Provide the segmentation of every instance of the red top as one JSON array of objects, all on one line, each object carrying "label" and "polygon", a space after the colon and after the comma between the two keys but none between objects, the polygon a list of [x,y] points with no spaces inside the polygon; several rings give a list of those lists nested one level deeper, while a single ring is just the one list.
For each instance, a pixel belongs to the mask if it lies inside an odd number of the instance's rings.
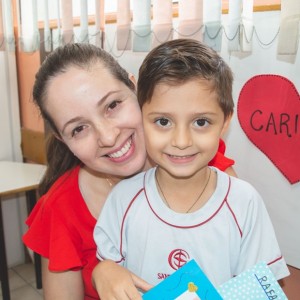
[{"label": "red top", "polygon": [[216,167],[221,170],[224,171],[229,167],[233,165],[234,165],[235,161],[224,156],[226,148],[226,146],[223,140],[221,139],[220,138],[218,151],[213,159],[209,162],[209,166],[213,166]]},{"label": "red top", "polygon": [[[78,166],[62,175],[53,185],[49,191],[39,199],[30,215],[26,221],[29,228],[23,238],[23,242],[30,248],[42,256],[49,259],[49,271],[81,270],[85,288],[85,300],[99,299],[97,292],[94,289],[91,282],[91,272],[98,262],[96,255],[96,245],[93,239],[93,232],[96,224],[96,220],[90,213],[80,192],[78,182],[78,176],[80,167]],[[209,164],[224,170],[233,165],[234,161],[224,156],[225,148],[224,142],[220,139],[219,151]]]},{"label": "red top", "polygon": [[97,292],[94,289],[91,282],[91,272],[98,262],[96,255],[96,246],[93,237],[93,231],[96,224],[96,220],[90,213],[80,192],[78,184],[78,176],[80,168],[79,166],[66,173],[58,179],[47,193],[38,201],[26,222],[30,228],[23,237],[23,242],[34,251],[49,259],[49,270],[54,271],[77,270],[81,269],[85,288],[85,300],[95,299],[99,299]]}]

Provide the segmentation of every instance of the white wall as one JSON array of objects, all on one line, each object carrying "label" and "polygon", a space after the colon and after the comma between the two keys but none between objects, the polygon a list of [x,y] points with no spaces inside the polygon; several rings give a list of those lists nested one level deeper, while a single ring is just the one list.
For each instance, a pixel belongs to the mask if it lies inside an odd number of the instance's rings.
[{"label": "white wall", "polygon": [[[300,269],[300,183],[291,185],[281,173],[263,153],[250,142],[242,130],[235,113],[228,135],[226,136],[227,146],[227,155],[235,159],[236,163],[235,168],[240,178],[244,179],[253,184],[263,197],[272,220],[276,231],[280,246],[288,264]],[[235,77],[233,93],[236,107],[240,90],[243,86],[252,76],[260,74],[275,74],[283,76],[291,80],[300,92],[300,49],[298,52],[295,63],[289,63],[278,60],[276,56],[277,40],[276,35],[279,29],[280,11],[274,11],[272,12],[260,12],[254,14],[254,22],[259,38],[254,36],[252,53],[245,55],[229,54],[227,50],[227,40],[225,34],[223,34],[223,41],[221,53],[220,53],[233,70]],[[109,25],[106,30],[106,49],[113,54],[126,69],[137,76],[139,67],[147,53],[118,52],[115,47],[115,25]],[[261,42],[267,44],[272,41],[274,37],[276,37],[273,43],[268,46],[262,46]],[[223,24],[226,24],[228,15],[223,15]]]},{"label": "white wall", "polygon": [[[19,161],[21,160],[20,137],[20,127],[18,93],[16,70],[15,53],[2,51],[0,54],[0,108],[0,133],[1,139],[0,156],[0,160],[6,160]],[[23,262],[24,258],[24,254],[23,245],[21,241],[22,223],[24,220],[20,217],[21,211],[24,211],[24,198],[14,196],[12,197],[4,197],[2,203],[3,216],[8,265],[11,266]]]},{"label": "white wall", "polygon": [[[291,185],[288,181],[267,157],[249,141],[240,126],[236,115],[227,138],[228,154],[236,159],[236,169],[240,177],[245,179],[253,184],[263,196],[274,225],[281,248],[286,259],[289,264],[300,269],[300,237],[299,233],[300,227],[300,182]],[[223,49],[221,54],[229,63],[235,74],[234,97],[237,101],[241,89],[247,80],[253,76],[259,74],[275,74],[283,76],[293,82],[299,93],[300,91],[300,51],[298,51],[295,63],[290,63],[278,60],[276,56],[277,44],[277,39],[268,47],[262,47],[259,43],[257,39],[254,39],[254,45],[252,54],[244,58],[239,58],[235,56],[229,56],[227,52]],[[261,40],[267,43],[276,35],[279,27],[279,12],[255,13],[255,24]],[[297,167],[300,173],[300,165]],[[299,114],[300,112],[300,102],[299,104]]]}]

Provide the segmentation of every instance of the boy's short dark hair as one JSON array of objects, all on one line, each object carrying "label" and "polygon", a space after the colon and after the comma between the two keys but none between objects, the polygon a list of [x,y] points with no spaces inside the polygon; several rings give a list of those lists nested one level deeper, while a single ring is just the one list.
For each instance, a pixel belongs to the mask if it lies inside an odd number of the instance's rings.
[{"label": "boy's short dark hair", "polygon": [[230,68],[218,54],[218,53],[206,45],[198,41],[191,39],[176,39],[164,43],[153,49],[146,57],[139,70],[138,87],[138,100],[141,108],[145,102],[150,101],[157,84],[166,84],[172,86],[177,86],[191,80],[200,79],[209,80],[212,84],[212,88],[218,96],[219,104],[223,111],[226,119],[233,113],[234,105],[232,94],[233,75]]}]

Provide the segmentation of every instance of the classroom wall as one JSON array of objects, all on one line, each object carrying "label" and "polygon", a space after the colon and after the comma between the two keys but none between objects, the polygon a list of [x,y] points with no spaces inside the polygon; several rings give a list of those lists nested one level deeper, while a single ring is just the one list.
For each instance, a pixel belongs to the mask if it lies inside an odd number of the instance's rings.
[{"label": "classroom wall", "polygon": [[[16,66],[15,52],[4,51],[0,51],[0,133],[1,139],[0,156],[0,160],[19,161],[22,159],[20,147],[20,126],[19,103],[16,75],[17,71]],[[20,210],[22,202],[21,197],[3,197],[1,200],[3,219],[5,234],[5,243],[8,255],[7,260],[9,265],[12,265],[23,262],[24,256],[23,246],[21,240],[21,233],[22,221],[20,217]]]},{"label": "classroom wall", "polygon": [[[227,145],[227,155],[234,158],[236,162],[235,168],[239,176],[253,184],[258,190],[262,194],[276,231],[280,246],[290,268],[292,276],[284,280],[284,289],[289,299],[295,300],[299,298],[300,290],[300,237],[298,233],[300,228],[300,183],[291,185],[282,175],[268,158],[250,142],[241,128],[235,112],[230,129],[226,137]],[[227,40],[224,34],[221,54],[233,70],[235,75],[234,89],[233,93],[236,104],[241,89],[244,83],[253,76],[259,74],[279,74],[292,80],[299,92],[300,88],[300,55],[299,50],[294,64],[278,60],[276,56],[277,44],[277,37],[269,46],[262,46],[259,40],[268,43],[277,33],[279,26],[279,11],[255,13],[254,18],[259,38],[255,37],[253,44],[253,49],[251,53],[242,55],[234,53],[229,54],[227,50]],[[24,71],[20,78],[21,90],[22,119],[26,127],[44,129],[38,116],[34,114],[29,117],[28,113],[32,114],[32,109],[30,101],[31,85],[33,81],[33,76],[39,64],[38,59],[34,55],[19,58],[18,69]],[[115,47],[114,40],[116,25],[111,23],[106,29],[106,50],[112,53],[126,69],[137,77],[139,67],[147,53],[118,52]],[[225,22],[228,15],[223,15]]]}]

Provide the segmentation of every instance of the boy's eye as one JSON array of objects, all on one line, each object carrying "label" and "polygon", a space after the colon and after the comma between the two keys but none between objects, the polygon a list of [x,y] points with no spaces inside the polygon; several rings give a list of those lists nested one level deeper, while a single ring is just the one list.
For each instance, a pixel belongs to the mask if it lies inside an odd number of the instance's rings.
[{"label": "boy's eye", "polygon": [[203,118],[201,119],[197,119],[194,124],[196,125],[194,126],[201,127],[205,127],[209,125],[209,121],[207,119],[203,119]]},{"label": "boy's eye", "polygon": [[160,119],[155,120],[155,123],[158,125],[163,127],[170,126],[170,121],[168,119],[164,118],[160,118]]}]

